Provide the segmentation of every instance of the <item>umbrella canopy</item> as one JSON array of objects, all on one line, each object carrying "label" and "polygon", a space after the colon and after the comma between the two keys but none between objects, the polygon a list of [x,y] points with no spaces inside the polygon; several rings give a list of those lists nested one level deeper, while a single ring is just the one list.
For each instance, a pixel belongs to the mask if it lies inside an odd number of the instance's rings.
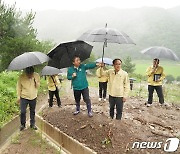
[{"label": "umbrella canopy", "polygon": [[107,23],[106,26],[103,28],[99,28],[92,30],[90,30],[82,34],[78,39],[79,40],[87,41],[92,42],[103,42],[110,43],[127,44],[135,44],[131,38],[125,33],[123,32],[119,32],[118,30],[111,28],[107,28]]},{"label": "umbrella canopy", "polygon": [[25,53],[24,53],[13,59],[8,67],[8,70],[21,70],[28,67],[41,64],[45,62],[49,61],[49,57],[45,54],[40,52],[27,52]]},{"label": "umbrella canopy", "polygon": [[180,60],[179,59],[178,57],[172,50],[165,47],[156,46],[154,47],[150,47],[141,51],[141,53],[148,55],[149,55],[153,58],[164,58],[176,61]]},{"label": "umbrella canopy", "polygon": [[129,80],[133,81],[137,81],[136,80],[135,78],[129,78]]},{"label": "umbrella canopy", "polygon": [[90,56],[93,46],[92,46],[87,43],[83,41],[74,41],[70,42],[62,43],[59,45],[49,53],[48,54],[49,57],[52,58],[48,63],[48,67],[49,66],[55,67],[60,69],[72,66],[72,60],[74,56],[79,56],[81,60],[82,61],[83,61],[90,57]]},{"label": "umbrella canopy", "polygon": [[53,67],[47,66],[46,66],[42,69],[41,74],[41,75],[45,76],[46,75],[50,75],[48,76],[54,75],[58,75],[58,74],[63,72],[59,69]]},{"label": "umbrella canopy", "polygon": [[[112,59],[108,58],[103,58],[103,62],[108,65],[113,65],[112,61],[114,61]],[[102,62],[102,58],[100,58],[96,60],[96,62],[101,63]]]},{"label": "umbrella canopy", "polygon": [[107,43],[111,43],[126,44],[135,44],[132,40],[127,34],[123,32],[119,32],[118,30],[110,28],[107,28],[107,23],[106,26],[104,28],[100,28],[92,30],[90,30],[82,34],[77,40],[80,40],[92,42],[102,42],[104,43],[103,48],[102,60],[103,62],[104,52],[104,48],[107,47]]}]

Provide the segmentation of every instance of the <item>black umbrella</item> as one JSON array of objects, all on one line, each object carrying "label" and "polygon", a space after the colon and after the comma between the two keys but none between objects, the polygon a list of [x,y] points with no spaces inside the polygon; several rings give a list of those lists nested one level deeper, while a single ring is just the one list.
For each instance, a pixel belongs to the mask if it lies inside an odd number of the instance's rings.
[{"label": "black umbrella", "polygon": [[48,62],[48,66],[59,68],[59,69],[68,67],[72,66],[72,60],[74,56],[79,56],[81,60],[82,61],[83,61],[90,57],[90,56],[93,46],[92,46],[87,43],[83,41],[74,41],[70,42],[62,43],[59,45],[54,49],[48,53],[48,56],[51,58],[53,58]]},{"label": "black umbrella", "polygon": [[180,60],[179,59],[178,57],[172,50],[165,47],[157,46],[153,47],[150,47],[140,52],[147,55],[149,55],[153,58],[164,58],[176,61]]},{"label": "black umbrella", "polygon": [[41,64],[45,62],[49,61],[49,57],[45,54],[40,52],[25,52],[27,53],[22,53],[24,54],[20,55],[13,59],[8,67],[8,70],[21,70],[28,67]]},{"label": "black umbrella", "polygon": [[48,66],[46,66],[42,69],[41,74],[41,75],[45,76],[46,75],[50,75],[50,76],[54,75],[58,75],[58,74],[63,72],[60,70],[60,69]]},{"label": "black umbrella", "polygon": [[102,60],[103,62],[104,52],[104,48],[107,47],[107,43],[111,43],[126,44],[135,44],[132,40],[127,34],[123,32],[119,32],[118,30],[110,28],[107,28],[107,23],[105,27],[106,28],[100,28],[92,30],[90,30],[81,35],[77,40],[80,40],[92,42],[102,42],[104,43],[103,48]]}]

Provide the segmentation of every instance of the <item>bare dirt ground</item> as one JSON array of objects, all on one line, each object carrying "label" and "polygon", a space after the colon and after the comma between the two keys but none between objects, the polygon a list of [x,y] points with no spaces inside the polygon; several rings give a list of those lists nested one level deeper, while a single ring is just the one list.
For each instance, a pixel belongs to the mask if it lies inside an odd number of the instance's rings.
[{"label": "bare dirt ground", "polygon": [[[134,153],[143,153],[152,154],[156,153],[158,154],[165,153],[163,149],[165,143],[168,138],[173,137],[180,137],[180,106],[176,105],[168,104],[168,106],[160,106],[156,101],[152,106],[148,108],[145,105],[145,100],[143,99],[133,97],[128,99],[128,100],[124,105],[123,117],[121,121],[109,119],[109,106],[108,102],[98,102],[98,92],[96,88],[90,88],[90,92],[92,103],[92,107],[94,115],[92,118],[88,118],[86,107],[83,101],[81,103],[81,113],[75,117],[72,113],[75,109],[74,100],[73,95],[71,90],[67,88],[65,91],[66,95],[61,98],[63,107],[59,108],[55,106],[52,108],[48,108],[44,109],[43,114],[43,118],[53,125],[74,138],[81,142],[85,144],[92,149],[101,154],[111,154]],[[162,147],[159,149],[132,149],[132,144],[137,141],[142,142],[144,141],[149,142],[162,142]],[[180,153],[180,146],[177,151],[173,153]]]},{"label": "bare dirt ground", "polygon": [[18,133],[16,137],[12,138],[12,140],[10,146],[3,151],[2,154],[47,154],[45,153],[52,154],[56,154],[59,152],[52,147],[45,141],[42,139],[40,134],[38,134],[34,131],[30,129],[27,129],[22,132]]}]

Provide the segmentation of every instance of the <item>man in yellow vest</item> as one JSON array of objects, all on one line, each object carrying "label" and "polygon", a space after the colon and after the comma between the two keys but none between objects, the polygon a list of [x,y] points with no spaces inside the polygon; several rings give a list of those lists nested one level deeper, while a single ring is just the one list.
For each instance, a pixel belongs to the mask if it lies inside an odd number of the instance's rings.
[{"label": "man in yellow vest", "polygon": [[57,103],[58,107],[61,107],[61,101],[59,95],[59,91],[60,81],[58,77],[58,75],[51,75],[53,76],[48,76],[47,79],[48,88],[49,92],[49,107],[52,107],[53,105],[53,100],[54,94],[57,100]]},{"label": "man in yellow vest", "polygon": [[96,74],[99,80],[99,101],[102,101],[102,99],[105,103],[106,99],[107,87],[108,77],[106,75],[102,75],[101,77],[100,72],[100,70],[103,69],[103,71],[106,71],[107,70],[105,66],[105,64],[101,64],[103,65],[102,68],[99,68],[97,69]]},{"label": "man in yellow vest", "polygon": [[35,130],[37,130],[37,128],[35,125],[35,115],[36,101],[39,85],[40,87],[40,78],[39,74],[34,72],[34,68],[32,67],[27,67],[24,72],[21,74],[17,83],[17,94],[18,98],[17,102],[20,103],[20,111],[21,109],[20,118],[21,124],[20,131],[24,130],[26,126],[26,110],[28,105],[29,105],[30,111],[30,127]]},{"label": "man in yellow vest", "polygon": [[148,78],[148,100],[147,107],[150,107],[152,105],[153,97],[153,93],[155,89],[157,93],[157,94],[159,98],[159,102],[161,105],[164,104],[164,99],[162,87],[162,81],[164,80],[165,76],[163,67],[159,66],[159,61],[161,61],[157,58],[156,57],[153,61],[153,66],[148,67],[146,71],[146,74]]},{"label": "man in yellow vest", "polygon": [[[110,69],[106,71],[103,71],[102,67],[100,73],[102,77],[102,75],[106,75],[108,78],[108,90],[109,96],[110,112],[110,116],[113,120],[114,116],[114,111],[116,105],[116,118],[117,120],[121,120],[122,117],[123,107],[124,102],[126,102],[128,95],[128,94],[130,90],[130,85],[129,80],[128,73],[123,70],[122,69],[121,67],[122,63],[121,59],[117,58],[118,59],[114,59],[113,62],[114,69]],[[103,64],[102,65],[103,67]]]}]

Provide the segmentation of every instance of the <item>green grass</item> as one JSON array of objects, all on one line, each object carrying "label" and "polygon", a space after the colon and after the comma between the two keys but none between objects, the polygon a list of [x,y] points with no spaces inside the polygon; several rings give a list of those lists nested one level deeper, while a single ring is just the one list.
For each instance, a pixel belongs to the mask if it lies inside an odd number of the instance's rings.
[{"label": "green grass", "polygon": [[15,72],[2,72],[4,73],[0,73],[0,127],[6,122],[10,120],[13,117],[19,113],[19,107],[17,103],[16,105],[16,97],[17,99],[16,92],[16,85],[19,73]]},{"label": "green grass", "polygon": [[[164,85],[163,86],[164,95],[165,99],[165,102],[172,103],[180,103],[180,94],[179,96],[180,90],[180,84],[166,84]],[[135,82],[134,83],[134,87],[132,91],[130,91],[129,96],[140,97],[142,98],[147,99],[148,94],[147,87],[147,82],[144,81],[141,83],[137,81]],[[88,77],[89,86],[92,87],[98,88],[98,79],[97,77],[89,76]],[[158,101],[158,98],[156,93],[154,93],[154,101]]]},{"label": "green grass", "polygon": [[[160,65],[164,68],[164,71],[166,75],[172,75],[176,78],[178,76],[180,76],[180,63],[171,61],[160,61]],[[152,65],[152,61],[150,60],[137,60],[132,62],[136,64],[136,68],[135,73],[138,74],[145,75],[146,69],[150,66]]]},{"label": "green grass", "polygon": [[35,148],[37,147],[41,147],[41,152],[42,154],[46,154],[47,153],[47,149],[51,149],[50,148],[53,150],[53,154],[54,153],[60,154],[61,153],[61,149],[59,150],[53,147],[52,145],[48,144],[49,143],[45,140],[43,138],[41,133],[38,133],[34,131],[31,131],[30,137],[29,138],[27,142],[28,144],[29,145]]},{"label": "green grass", "polygon": [[[163,90],[165,101],[165,102],[169,103],[173,103],[178,104],[180,103],[180,94],[179,96],[180,90],[180,84],[166,84],[164,85],[163,86]],[[147,86],[146,82],[142,82],[142,83],[135,82],[134,85],[132,92],[131,90],[129,94],[131,96],[140,97],[146,99],[147,99],[148,95]],[[154,92],[154,101],[158,101],[158,98],[156,92]]]},{"label": "green grass", "polygon": [[18,133],[16,135],[11,138],[11,143],[14,144],[20,144],[20,140],[19,142],[20,138],[20,135],[22,134]]}]

